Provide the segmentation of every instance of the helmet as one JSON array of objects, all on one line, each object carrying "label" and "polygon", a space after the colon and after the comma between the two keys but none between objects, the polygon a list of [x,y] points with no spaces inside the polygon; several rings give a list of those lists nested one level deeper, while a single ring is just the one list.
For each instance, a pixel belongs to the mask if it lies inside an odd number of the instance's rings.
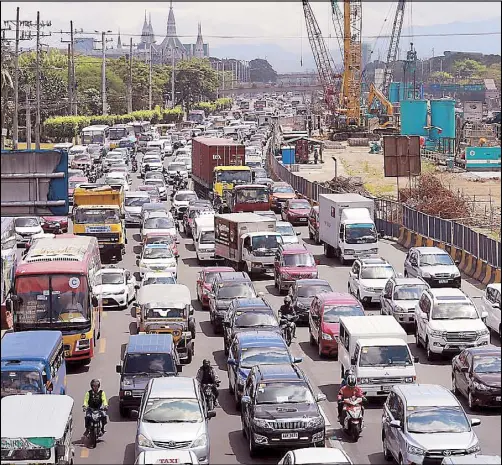
[{"label": "helmet", "polygon": [[203,362],[203,367],[210,367],[210,365],[211,365],[209,360],[208,359],[204,359]]},{"label": "helmet", "polygon": [[347,385],[350,387],[355,387],[357,382],[357,379],[354,374],[349,374],[351,375],[347,376]]},{"label": "helmet", "polygon": [[290,296],[289,295],[284,298],[284,303],[287,305],[291,304],[292,300]]},{"label": "helmet", "polygon": [[177,172],[178,176],[180,173],[180,171],[178,169]]},{"label": "helmet", "polygon": [[97,379],[93,379],[90,384],[91,388],[95,387],[96,385],[99,390],[100,385],[100,381]]},{"label": "helmet", "polygon": [[351,375],[354,375],[354,371],[352,369],[348,369],[345,373],[345,379],[349,379],[347,378]]}]

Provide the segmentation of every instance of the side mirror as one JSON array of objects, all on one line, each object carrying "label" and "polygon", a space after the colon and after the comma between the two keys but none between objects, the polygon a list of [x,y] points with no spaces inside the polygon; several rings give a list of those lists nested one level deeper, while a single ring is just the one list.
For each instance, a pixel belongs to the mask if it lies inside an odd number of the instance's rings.
[{"label": "side mirror", "polygon": [[248,396],[243,396],[241,399],[241,403],[245,405],[247,405],[251,403],[251,398]]},{"label": "side mirror", "polygon": [[488,318],[489,314],[488,316],[488,312],[484,311],[481,314],[481,319],[483,319],[483,320]]},{"label": "side mirror", "polygon": [[140,285],[136,283],[134,286],[135,289],[138,290],[140,289]]},{"label": "side mirror", "polygon": [[116,365],[116,373],[122,374],[120,373],[122,373],[122,369],[121,365]]},{"label": "side mirror", "polygon": [[227,360],[227,364],[230,366],[235,366],[237,365],[236,361],[232,358],[230,358]]},{"label": "side mirror", "polygon": [[398,420],[392,420],[390,423],[390,427],[392,428],[401,429],[401,422]]},{"label": "side mirror", "polygon": [[92,302],[93,307],[97,307],[99,304],[98,298],[94,295],[93,295],[91,299],[91,304]]},{"label": "side mirror", "polygon": [[420,362],[419,361],[419,357],[418,356],[414,356],[413,358],[413,362],[416,363]]},{"label": "side mirror", "polygon": [[302,357],[296,357],[293,359],[293,363],[295,363],[293,364],[300,363],[304,360],[303,359]]},{"label": "side mirror", "polygon": [[301,235],[301,232],[297,231],[299,232],[296,232],[296,235],[299,236]]},{"label": "side mirror", "polygon": [[263,297],[264,295],[264,293],[262,292],[258,292],[257,296],[258,294],[258,297]]},{"label": "side mirror", "polygon": [[189,315],[194,315],[194,310],[191,306],[189,310]]},{"label": "side mirror", "polygon": [[385,293],[384,292],[383,297],[387,299],[391,299],[391,294],[389,293]]},{"label": "side mirror", "polygon": [[357,361],[355,357],[351,358],[351,365],[355,366]]},{"label": "side mirror", "polygon": [[420,314],[420,318],[424,319],[428,319],[428,314],[422,311],[420,311],[419,316]]},{"label": "side mirror", "polygon": [[461,262],[460,260],[456,260],[454,261],[455,265],[459,266]]},{"label": "side mirror", "polygon": [[213,410],[207,412],[207,417],[205,418],[210,419],[216,417],[216,412]]},{"label": "side mirror", "polygon": [[326,395],[322,393],[318,393],[315,397],[316,402],[322,402],[328,399]]},{"label": "side mirror", "polygon": [[481,420],[477,418],[472,418],[470,424],[471,422],[471,426],[474,427],[479,426],[481,424]]}]

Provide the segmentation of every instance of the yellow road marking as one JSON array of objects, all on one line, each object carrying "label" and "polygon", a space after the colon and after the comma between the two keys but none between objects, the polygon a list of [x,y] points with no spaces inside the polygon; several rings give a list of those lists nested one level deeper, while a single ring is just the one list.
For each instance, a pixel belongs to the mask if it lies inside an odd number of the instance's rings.
[{"label": "yellow road marking", "polygon": [[101,338],[100,341],[100,345],[99,352],[100,354],[105,353],[106,349],[106,340],[105,338]]},{"label": "yellow road marking", "polygon": [[88,458],[89,456],[89,450],[86,448],[82,448],[80,454],[80,458]]}]

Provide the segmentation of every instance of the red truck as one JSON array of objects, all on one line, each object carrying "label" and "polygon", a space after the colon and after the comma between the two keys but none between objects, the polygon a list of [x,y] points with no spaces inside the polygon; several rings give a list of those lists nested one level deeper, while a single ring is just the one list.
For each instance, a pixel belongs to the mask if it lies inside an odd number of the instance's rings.
[{"label": "red truck", "polygon": [[227,197],[226,204],[230,213],[245,212],[269,211],[271,207],[270,202],[270,194],[269,189],[266,185],[250,184],[235,186],[232,191],[227,192]]},{"label": "red truck", "polygon": [[[197,137],[192,140],[192,177],[194,189],[200,198],[209,198],[212,191],[215,196],[223,196],[223,190],[232,189],[234,184],[245,183],[251,183],[251,171],[244,170],[245,160],[245,146],[228,139],[220,138]],[[215,167],[225,167],[221,173],[215,173]],[[232,165],[241,167],[238,171],[229,169]]]}]

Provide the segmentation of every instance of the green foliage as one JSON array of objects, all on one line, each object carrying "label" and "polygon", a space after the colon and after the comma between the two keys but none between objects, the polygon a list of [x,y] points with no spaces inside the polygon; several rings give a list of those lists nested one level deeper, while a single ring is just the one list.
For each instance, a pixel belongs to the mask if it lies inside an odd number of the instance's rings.
[{"label": "green foliage", "polygon": [[478,77],[485,72],[487,67],[481,63],[475,60],[471,59],[465,59],[463,60],[459,60],[454,62],[453,66],[453,70],[461,77],[474,78]]},{"label": "green foliage", "polygon": [[277,80],[277,73],[268,62],[267,60],[261,59],[254,59],[249,62],[250,70],[250,78],[251,82],[263,82],[261,83],[276,82]]},{"label": "green foliage", "polygon": [[449,81],[449,80],[453,79],[453,77],[450,73],[443,71],[435,71],[437,72],[433,72],[430,76],[430,78],[436,81],[443,82]]},{"label": "green foliage", "polygon": [[193,105],[192,109],[201,110],[205,112],[206,117],[218,111],[231,109],[232,105],[232,98],[220,98],[213,102],[199,102]]}]

